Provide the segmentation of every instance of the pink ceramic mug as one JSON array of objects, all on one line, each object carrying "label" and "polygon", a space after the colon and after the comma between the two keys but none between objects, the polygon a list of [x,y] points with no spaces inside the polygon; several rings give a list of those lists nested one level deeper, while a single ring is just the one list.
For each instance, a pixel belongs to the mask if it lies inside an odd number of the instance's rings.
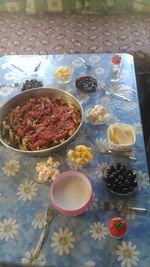
[{"label": "pink ceramic mug", "polygon": [[52,184],[50,188],[50,195],[52,203],[55,209],[61,213],[68,215],[75,216],[80,214],[84,212],[89,208],[92,201],[92,194],[93,196],[92,188],[91,184],[87,176],[80,172],[76,171],[67,171],[58,175],[57,177]]}]

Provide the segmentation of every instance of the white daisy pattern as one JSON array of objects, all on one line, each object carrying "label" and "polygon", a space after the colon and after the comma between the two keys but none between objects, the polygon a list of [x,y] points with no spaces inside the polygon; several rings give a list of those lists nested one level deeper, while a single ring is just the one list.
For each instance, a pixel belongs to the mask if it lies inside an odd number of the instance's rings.
[{"label": "white daisy pattern", "polygon": [[104,72],[104,68],[100,67],[98,68],[96,68],[95,71],[96,74],[103,74]]},{"label": "white daisy pattern", "polygon": [[136,177],[137,181],[139,190],[143,189],[142,188],[146,189],[149,184],[149,178],[148,174],[141,171],[137,171],[137,179]]},{"label": "white daisy pattern", "polygon": [[137,104],[136,104],[132,102],[124,102],[124,104],[122,106],[123,110],[128,111],[128,112],[131,111],[135,110],[137,108]]},{"label": "white daisy pattern", "polygon": [[61,257],[64,254],[70,254],[71,250],[75,247],[74,246],[75,239],[72,232],[71,233],[67,227],[65,228],[59,228],[59,230],[58,232],[54,232],[51,238],[52,241],[50,246],[51,246],[55,253],[58,253]]},{"label": "white daisy pattern", "polygon": [[123,208],[121,212],[121,216],[126,218],[127,219],[134,220],[136,217],[136,212],[130,209]]},{"label": "white daisy pattern", "polygon": [[38,71],[33,73],[32,75],[35,77],[44,77],[45,75],[45,71],[43,70],[38,70]]},{"label": "white daisy pattern", "polygon": [[36,183],[34,181],[26,179],[23,183],[20,184],[18,188],[18,192],[15,194],[18,195],[20,200],[25,201],[30,201],[36,196],[37,188]]},{"label": "white daisy pattern", "polygon": [[61,60],[64,59],[65,55],[65,54],[61,55],[56,55],[57,60]]},{"label": "white daisy pattern", "polygon": [[33,258],[34,249],[33,251],[33,249],[30,251],[26,252],[24,256],[21,260],[21,263],[27,265],[33,265],[40,266],[44,266],[46,262],[44,255],[41,255],[37,258]]},{"label": "white daisy pattern", "polygon": [[17,221],[11,218],[7,219],[3,219],[5,220],[2,222],[0,222],[0,240],[3,240],[8,241],[10,239],[14,238],[14,235],[16,235],[18,231],[19,225],[15,222]]},{"label": "white daisy pattern", "polygon": [[120,74],[120,78],[127,78],[125,79],[129,78],[129,72],[126,70],[122,70]]},{"label": "white daisy pattern", "polygon": [[10,86],[4,86],[0,88],[0,96],[7,96],[12,94],[13,88]]},{"label": "white daisy pattern", "polygon": [[[134,220],[136,217],[136,212],[130,209],[130,207],[134,206],[133,205],[129,200],[127,203],[126,201],[125,208],[124,206],[120,213],[122,217],[125,217],[127,219]],[[119,205],[119,202],[118,203]],[[120,203],[121,205],[121,202]]]},{"label": "white daisy pattern", "polygon": [[80,166],[74,163],[67,159],[67,164],[69,168],[69,170],[77,170],[81,169]]},{"label": "white daisy pattern", "polygon": [[83,266],[84,267],[94,267],[96,265],[94,261],[92,260],[88,260],[90,261],[85,262]]},{"label": "white daisy pattern", "polygon": [[136,133],[140,135],[142,135],[142,124],[139,122],[138,122],[134,124],[136,129]]},{"label": "white daisy pattern", "polygon": [[101,138],[98,139],[98,137],[95,142],[100,152],[103,153],[107,152],[108,148],[108,144],[107,139]]},{"label": "white daisy pattern", "polygon": [[126,94],[130,94],[132,90],[131,87],[126,86],[122,85],[115,85],[111,87],[111,92],[113,93],[120,94],[124,94],[122,95]]},{"label": "white daisy pattern", "polygon": [[95,223],[94,222],[91,226],[90,224],[90,229],[89,231],[91,235],[91,237],[95,240],[104,240],[106,238],[107,232],[107,227],[105,227],[105,225],[103,223],[99,222]]},{"label": "white daisy pattern", "polygon": [[110,104],[111,103],[111,99],[109,97],[105,96],[101,98],[100,103],[104,106],[106,106]]},{"label": "white daisy pattern", "polygon": [[83,72],[83,71],[79,73],[79,77],[86,76],[86,72]]},{"label": "white daisy pattern", "polygon": [[6,69],[10,67],[10,63],[8,62],[5,63],[1,65],[1,69]]},{"label": "white daisy pattern", "polygon": [[35,228],[42,229],[45,224],[46,224],[45,215],[44,213],[41,212],[37,213],[35,218],[32,222],[32,223],[33,228],[37,229]]},{"label": "white daisy pattern", "polygon": [[16,78],[17,74],[14,72],[9,72],[5,74],[4,77],[5,80],[12,80]]},{"label": "white daisy pattern", "polygon": [[138,256],[140,253],[140,252],[136,250],[136,245],[132,244],[131,240],[130,242],[129,240],[128,242],[122,241],[120,245],[117,246],[116,255],[117,255],[117,259],[120,263],[121,261],[121,267],[130,267],[135,266],[137,265],[139,260]]},{"label": "white daisy pattern", "polygon": [[20,169],[20,162],[18,160],[14,159],[12,159],[8,160],[5,164],[3,168],[2,166],[2,170],[4,173],[5,174],[8,176],[15,176]]},{"label": "white daisy pattern", "polygon": [[89,99],[89,95],[84,93],[85,94],[80,93],[80,103],[83,104],[88,102],[90,98]]},{"label": "white daisy pattern", "polygon": [[72,61],[72,65],[76,67],[80,67],[85,64],[79,59],[76,59]]},{"label": "white daisy pattern", "polygon": [[97,165],[95,172],[95,174],[99,177],[97,178],[102,178],[102,176],[106,174],[106,171],[109,165],[108,162],[102,162],[102,163]]},{"label": "white daisy pattern", "polygon": [[101,57],[97,55],[92,55],[94,56],[89,57],[89,61],[92,63],[96,63],[100,61]]}]

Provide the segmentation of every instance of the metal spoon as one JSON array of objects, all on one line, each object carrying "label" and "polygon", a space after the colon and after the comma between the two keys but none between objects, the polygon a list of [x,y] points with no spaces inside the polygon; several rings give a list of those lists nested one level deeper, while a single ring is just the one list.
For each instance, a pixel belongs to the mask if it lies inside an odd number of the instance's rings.
[{"label": "metal spoon", "polygon": [[38,71],[43,60],[42,59],[34,69],[34,72],[37,72]]},{"label": "metal spoon", "polygon": [[[125,151],[117,151],[107,150],[106,153],[110,154],[114,153],[118,154],[123,153],[125,153]],[[126,154],[121,154],[124,156],[132,160],[136,160],[136,158],[128,155]]]},{"label": "metal spoon", "polygon": [[84,58],[78,57],[82,62],[86,65],[87,69],[91,69],[92,67],[85,61],[87,60],[82,59]]}]

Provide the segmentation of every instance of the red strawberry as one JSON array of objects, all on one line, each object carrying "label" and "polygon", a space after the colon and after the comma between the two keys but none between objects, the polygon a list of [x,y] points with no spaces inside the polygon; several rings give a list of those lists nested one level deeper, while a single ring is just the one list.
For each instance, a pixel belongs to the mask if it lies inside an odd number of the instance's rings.
[{"label": "red strawberry", "polygon": [[112,63],[115,64],[119,64],[121,60],[121,57],[118,55],[114,55],[112,58]]},{"label": "red strawberry", "polygon": [[126,223],[122,218],[118,217],[116,217],[112,218],[109,222],[108,226],[109,228],[109,232],[112,237],[119,238],[123,236],[126,231]]}]

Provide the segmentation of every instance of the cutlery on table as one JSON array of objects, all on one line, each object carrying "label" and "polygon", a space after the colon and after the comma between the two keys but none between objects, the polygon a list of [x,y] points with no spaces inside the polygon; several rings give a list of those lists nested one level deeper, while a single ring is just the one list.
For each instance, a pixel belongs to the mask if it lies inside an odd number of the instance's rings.
[{"label": "cutlery on table", "polygon": [[115,151],[108,149],[109,150],[101,151],[103,152],[99,151],[103,154],[108,154],[106,153],[110,154],[114,154],[112,153],[116,154],[120,154],[124,157],[128,158],[132,160],[135,160],[136,162],[136,158],[127,154],[123,154],[127,151]]},{"label": "cutlery on table", "polygon": [[24,73],[25,73],[25,71],[19,67],[13,64],[11,64],[11,66]]},{"label": "cutlery on table", "polygon": [[119,99],[124,100],[130,102],[131,100],[123,96],[113,93],[110,92],[105,90],[105,94],[110,96],[115,97]]},{"label": "cutlery on table", "polygon": [[42,247],[45,239],[48,232],[48,229],[50,224],[54,218],[55,216],[55,209],[51,206],[49,206],[47,210],[46,217],[46,222],[45,224],[42,232],[35,248],[32,256],[33,259],[38,257],[40,253]]},{"label": "cutlery on table", "polygon": [[43,60],[41,60],[34,69],[34,72],[37,72],[38,71]]},{"label": "cutlery on table", "polygon": [[[41,60],[36,66],[34,69],[34,72],[37,72],[38,71],[43,60]],[[24,70],[17,66],[13,64],[11,64],[11,66],[24,73],[26,73]]]},{"label": "cutlery on table", "polygon": [[87,60],[82,59],[84,58],[78,57],[82,62],[86,65],[87,69],[91,69],[92,67],[85,61]]},{"label": "cutlery on table", "polygon": [[125,209],[126,210],[130,210],[134,211],[138,213],[144,213],[144,214],[148,212],[148,209],[144,208],[136,207],[132,206],[130,207],[120,204],[116,203],[115,205],[115,203],[107,202],[99,200],[98,203],[99,206],[106,211],[111,211],[115,210],[117,211],[121,211]]},{"label": "cutlery on table", "polygon": [[104,93],[107,95],[118,98],[118,99],[123,100],[130,102],[131,100],[121,95],[119,95],[115,93],[110,92],[104,88],[106,88],[106,85],[102,84],[104,85],[100,84],[99,84],[101,89],[103,89]]}]

